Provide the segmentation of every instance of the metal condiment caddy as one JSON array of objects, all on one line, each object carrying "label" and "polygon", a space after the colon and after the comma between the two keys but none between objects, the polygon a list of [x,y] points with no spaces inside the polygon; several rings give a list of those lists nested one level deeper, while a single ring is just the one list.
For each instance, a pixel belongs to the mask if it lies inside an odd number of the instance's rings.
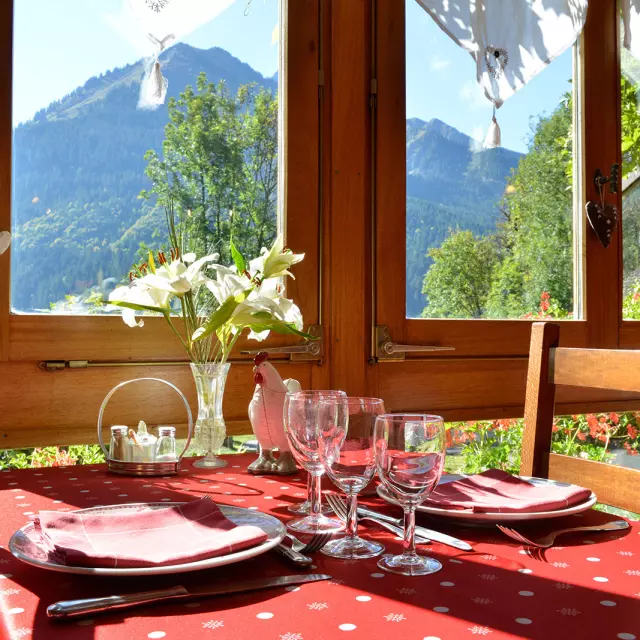
[{"label": "metal condiment caddy", "polygon": [[[138,476],[157,476],[174,475],[178,473],[181,460],[188,448],[193,434],[193,422],[191,410],[187,400],[183,393],[173,384],[165,380],[157,378],[137,378],[120,383],[111,390],[104,399],[100,407],[97,424],[98,440],[108,464],[108,470],[116,474]],[[188,434],[184,448],[174,462],[168,460],[148,462],[131,461],[112,459],[105,445],[102,434],[103,426],[103,416],[108,402],[117,391],[128,384],[147,381],[163,383],[173,389],[180,397],[184,404],[187,413],[188,425]]]}]

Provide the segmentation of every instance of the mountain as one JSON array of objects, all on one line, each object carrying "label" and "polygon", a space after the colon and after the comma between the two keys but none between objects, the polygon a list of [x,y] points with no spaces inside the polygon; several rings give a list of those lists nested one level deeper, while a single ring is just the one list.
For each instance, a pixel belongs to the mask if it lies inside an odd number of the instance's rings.
[{"label": "mountain", "polygon": [[[140,83],[145,71],[145,62],[141,61],[92,78],[69,95],[38,112],[31,121],[20,125],[14,131],[13,197],[14,239],[12,254],[12,305],[19,310],[48,309],[50,302],[62,299],[65,294],[81,292],[102,277],[119,277],[127,273],[135,257],[140,241],[149,241],[160,223],[136,196],[151,185],[144,173],[146,150],[160,151],[168,117],[166,108],[137,110]],[[163,73],[168,80],[168,97],[177,96],[190,83],[193,87],[199,73],[204,71],[213,83],[224,79],[230,92],[235,93],[240,85],[254,83],[277,91],[277,78],[266,78],[222,49],[199,49],[177,43],[162,55]]]},{"label": "mountain", "polygon": [[[12,306],[19,311],[47,310],[51,302],[61,300],[68,294],[79,294],[107,279],[112,285],[126,274],[134,261],[141,241],[150,242],[165,227],[161,214],[136,196],[151,185],[145,173],[147,149],[161,150],[168,109],[137,110],[139,88],[145,69],[143,61],[96,76],[67,96],[37,113],[32,120],[17,127],[14,132],[13,213],[15,223],[12,256]],[[506,178],[521,156],[507,149],[475,150],[472,139],[441,121],[407,120],[407,315],[418,317],[426,302],[421,292],[422,280],[430,262],[426,255],[430,247],[439,246],[452,227],[468,228],[481,235],[494,230],[498,204],[504,191]],[[277,91],[277,77],[265,77],[220,48],[198,49],[178,43],[162,54],[163,73],[169,81],[168,96],[177,96],[189,83],[193,86],[199,73],[204,71],[212,83],[224,79],[229,90],[234,93],[239,86],[252,83]]]},{"label": "mountain", "polygon": [[506,179],[519,162],[522,154],[502,148],[480,149],[476,141],[440,120],[434,119],[427,122],[414,118],[406,121],[407,155],[407,176],[406,180],[407,200],[407,279],[406,286],[407,306],[406,311],[407,317],[419,317],[427,301],[421,291],[423,278],[431,262],[427,255],[429,248],[440,246],[452,228],[468,229],[480,235],[495,231],[499,203],[504,193]]}]

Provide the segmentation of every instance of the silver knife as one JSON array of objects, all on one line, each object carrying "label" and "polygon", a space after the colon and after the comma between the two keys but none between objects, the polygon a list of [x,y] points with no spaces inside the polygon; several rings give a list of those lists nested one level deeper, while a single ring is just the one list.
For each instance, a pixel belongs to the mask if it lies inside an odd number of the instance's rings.
[{"label": "silver knife", "polygon": [[230,585],[226,584],[201,586],[193,586],[188,589],[181,585],[166,589],[86,599],[59,601],[47,607],[47,615],[50,619],[63,621],[89,615],[178,599],[183,601],[196,599],[299,584],[331,579],[331,575],[323,574],[309,574],[307,575],[291,575],[244,581]]},{"label": "silver knife", "polygon": [[[449,535],[420,526],[416,526],[415,531],[416,535],[453,547],[460,550],[469,551],[473,551],[473,547],[467,543]],[[389,516],[385,514],[363,507],[358,507],[358,514],[375,518],[382,521],[398,526],[403,526],[403,520]]]}]

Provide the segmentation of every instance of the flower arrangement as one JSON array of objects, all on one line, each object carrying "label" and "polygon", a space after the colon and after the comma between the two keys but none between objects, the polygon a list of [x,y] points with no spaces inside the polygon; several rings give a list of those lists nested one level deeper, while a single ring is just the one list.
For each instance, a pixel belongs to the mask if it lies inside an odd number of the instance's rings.
[{"label": "flower arrangement", "polygon": [[[245,329],[249,329],[249,338],[262,341],[273,331],[284,334],[295,334],[310,339],[314,338],[302,331],[303,321],[299,308],[283,295],[282,277],[292,276],[289,269],[304,258],[304,254],[296,254],[284,246],[282,237],[278,236],[270,249],[263,248],[260,256],[247,263],[231,238],[230,247],[234,265],[225,266],[218,263],[219,254],[214,253],[198,258],[194,252],[184,252],[185,239],[180,225],[175,223],[173,207],[166,209],[171,248],[168,255],[160,250],[155,256],[149,252],[147,261],[135,268],[129,275],[129,284],[117,288],[109,295],[109,303],[122,308],[122,319],[131,327],[143,327],[144,321],[136,317],[136,311],[159,313],[163,316],[179,340],[193,363],[226,363],[236,341]],[[171,317],[177,315],[181,316],[184,324],[184,335],[178,330]]]}]

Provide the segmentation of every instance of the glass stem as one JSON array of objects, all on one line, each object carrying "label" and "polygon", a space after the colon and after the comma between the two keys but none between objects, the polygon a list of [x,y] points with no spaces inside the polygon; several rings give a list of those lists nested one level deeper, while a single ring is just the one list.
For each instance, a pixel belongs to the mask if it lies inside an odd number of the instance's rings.
[{"label": "glass stem", "polygon": [[317,517],[321,516],[321,475],[310,474],[310,489],[311,511],[311,515]]},{"label": "glass stem", "polygon": [[313,481],[311,473],[308,473],[307,484],[307,501],[309,501],[310,502],[313,489]]},{"label": "glass stem", "polygon": [[415,506],[404,507],[404,528],[403,551],[403,556],[415,556]]},{"label": "glass stem", "polygon": [[357,530],[358,526],[357,521],[357,493],[352,494],[347,494],[348,505],[347,506],[347,522],[346,520],[347,537],[354,539],[357,537]]}]

